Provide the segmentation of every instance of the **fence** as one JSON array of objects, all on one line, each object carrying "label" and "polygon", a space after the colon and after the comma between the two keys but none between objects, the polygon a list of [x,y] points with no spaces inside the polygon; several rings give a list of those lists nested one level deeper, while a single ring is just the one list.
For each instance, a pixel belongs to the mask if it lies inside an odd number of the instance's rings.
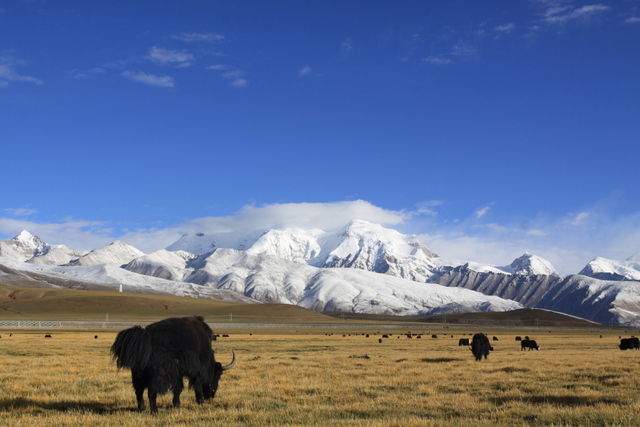
[{"label": "fence", "polygon": [[[536,325],[513,324],[509,322],[491,322],[471,324],[461,323],[456,325],[452,324],[396,323],[326,323],[278,323],[246,322],[206,322],[215,331],[233,329],[288,329],[292,330],[317,329],[343,329],[370,330],[391,329],[408,331],[423,332],[427,329],[433,330],[465,327],[500,329],[553,329],[557,330],[578,329],[585,329],[569,325],[543,326]],[[105,329],[120,330],[129,328],[136,325],[145,326],[153,322],[150,321],[63,321],[41,320],[0,320],[0,330],[5,329]],[[612,326],[602,325],[594,325],[594,330],[610,329]]]}]

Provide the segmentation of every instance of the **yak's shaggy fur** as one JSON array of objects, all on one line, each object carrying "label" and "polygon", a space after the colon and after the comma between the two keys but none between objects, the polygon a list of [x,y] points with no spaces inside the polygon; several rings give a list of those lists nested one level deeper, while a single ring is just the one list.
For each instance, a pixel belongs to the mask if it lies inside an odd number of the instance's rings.
[{"label": "yak's shaggy fur", "polygon": [[479,361],[484,357],[486,359],[489,354],[493,349],[491,345],[487,336],[482,333],[478,333],[473,336],[472,340],[471,349],[474,355],[476,360]]},{"label": "yak's shaggy fur", "polygon": [[131,370],[133,386],[135,390],[139,410],[144,411],[145,405],[143,396],[144,390],[148,389],[149,406],[152,413],[157,413],[156,396],[172,390],[174,407],[180,407],[180,394],[184,388],[183,377],[189,378],[189,385],[194,390],[197,403],[203,403],[205,399],[214,397],[222,371],[231,368],[235,362],[235,355],[232,363],[225,367],[215,361],[211,344],[213,332],[201,316],[166,319],[149,325],[145,328],[137,326],[121,331],[110,349],[119,369],[126,368]]}]

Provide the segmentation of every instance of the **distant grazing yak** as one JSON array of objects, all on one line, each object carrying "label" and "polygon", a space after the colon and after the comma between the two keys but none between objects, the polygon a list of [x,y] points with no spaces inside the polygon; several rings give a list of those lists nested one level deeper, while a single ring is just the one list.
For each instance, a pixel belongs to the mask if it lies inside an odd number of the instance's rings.
[{"label": "distant grazing yak", "polygon": [[460,346],[469,346],[470,344],[470,342],[468,338],[460,338],[458,344]]},{"label": "distant grazing yak", "polygon": [[526,337],[526,339],[522,340],[521,343],[521,350],[528,349],[529,351],[533,349],[540,350],[540,346],[537,344],[535,340],[531,340]]},{"label": "distant grazing yak", "polygon": [[148,394],[150,409],[153,414],[158,412],[156,401],[158,395],[173,390],[173,407],[180,407],[180,394],[184,388],[183,377],[189,378],[189,384],[195,393],[196,400],[200,405],[207,399],[214,398],[222,372],[233,367],[235,363],[235,352],[233,352],[233,360],[229,365],[223,366],[215,360],[211,344],[213,333],[202,317],[185,317],[181,318],[169,318],[149,325],[145,328],[137,326],[119,332],[111,348],[111,353],[119,369],[131,369],[133,386],[135,391],[139,411],[145,411],[145,404],[143,396],[144,390],[148,388]]},{"label": "distant grazing yak", "polygon": [[483,356],[486,360],[490,351],[494,350],[493,349],[487,336],[482,333],[478,333],[473,336],[471,346],[471,350],[477,361],[480,361]]},{"label": "distant grazing yak", "polygon": [[620,342],[619,348],[622,350],[633,349],[640,349],[640,339],[636,337],[631,337],[633,338],[622,338]]}]

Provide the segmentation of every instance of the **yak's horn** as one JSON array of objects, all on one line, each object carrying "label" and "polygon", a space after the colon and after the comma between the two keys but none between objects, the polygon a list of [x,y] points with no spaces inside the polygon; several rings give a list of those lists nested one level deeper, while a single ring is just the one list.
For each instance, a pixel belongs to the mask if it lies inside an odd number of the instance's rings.
[{"label": "yak's horn", "polygon": [[235,364],[236,362],[235,352],[236,351],[232,350],[233,356],[232,361],[227,365],[221,367],[221,370],[224,371],[231,369]]}]

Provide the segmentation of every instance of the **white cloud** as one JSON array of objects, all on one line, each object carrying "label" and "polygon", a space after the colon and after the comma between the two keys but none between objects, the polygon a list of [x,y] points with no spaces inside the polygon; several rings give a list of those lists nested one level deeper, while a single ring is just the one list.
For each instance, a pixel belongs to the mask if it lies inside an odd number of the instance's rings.
[{"label": "white cloud", "polygon": [[37,78],[23,75],[17,72],[16,67],[28,65],[25,61],[16,59],[11,56],[0,56],[0,87],[5,87],[12,83],[33,83],[37,85],[42,85],[43,81]]},{"label": "white cloud", "polygon": [[184,51],[170,50],[156,47],[152,47],[149,51],[147,58],[153,62],[160,65],[170,65],[182,68],[191,66],[195,60],[194,54]]},{"label": "white cloud", "polygon": [[482,217],[487,214],[487,213],[491,208],[490,206],[486,206],[476,211],[475,214],[478,219]]},{"label": "white cloud", "polygon": [[590,216],[589,212],[581,212],[569,220],[569,224],[575,226],[583,225],[588,217]]},{"label": "white cloud", "polygon": [[243,78],[235,78],[237,79],[233,79],[229,84],[230,86],[239,87],[244,87],[248,85],[248,80],[247,80]]},{"label": "white cloud", "polygon": [[430,200],[432,201],[427,201],[419,204],[417,207],[417,212],[421,214],[424,214],[436,217],[438,214],[434,209],[435,207],[440,206],[444,204],[444,202],[436,200]]},{"label": "white cloud", "polygon": [[342,42],[341,47],[342,52],[344,56],[349,56],[351,53],[353,49],[353,42],[351,38],[347,38]]},{"label": "white cloud", "polygon": [[542,230],[536,229],[532,229],[527,231],[527,234],[531,236],[547,236],[550,234]]},{"label": "white cloud", "polygon": [[515,29],[516,25],[513,23],[510,23],[506,24],[494,27],[494,31],[498,32],[499,33],[506,33],[506,34],[510,33]]},{"label": "white cloud", "polygon": [[38,212],[36,209],[26,208],[5,208],[7,209],[3,209],[3,211],[10,215],[17,217],[29,216],[37,213]]},{"label": "white cloud", "polygon": [[551,24],[562,24],[571,21],[580,20],[587,21],[599,14],[607,11],[611,9],[610,7],[602,4],[596,4],[592,5],[586,5],[581,7],[561,6],[552,6],[547,9],[544,14],[544,22]]},{"label": "white cloud", "polygon": [[298,75],[301,76],[305,76],[310,74],[312,70],[310,66],[305,66],[299,71]]},{"label": "white cloud", "polygon": [[249,81],[243,77],[247,74],[243,71],[238,69],[231,69],[228,65],[224,64],[218,64],[216,65],[208,66],[207,69],[218,71],[223,71],[222,76],[229,81],[228,85],[240,88],[245,87],[249,84]]},{"label": "white cloud", "polygon": [[404,211],[395,211],[383,209],[362,200],[354,201],[322,203],[296,203],[274,204],[257,207],[249,204],[232,216],[222,217],[209,217],[193,220],[183,226],[193,231],[214,232],[244,230],[254,230],[270,228],[319,228],[325,230],[333,230],[343,226],[353,219],[358,219],[389,226],[400,224],[411,217],[411,213]]},{"label": "white cloud", "polygon": [[424,58],[422,61],[433,65],[447,65],[452,63],[453,61],[450,59],[446,58],[442,56],[431,56]]},{"label": "white cloud", "polygon": [[501,233],[501,234],[509,232],[510,230],[509,228],[495,223],[491,223],[487,224],[479,225],[474,225],[473,228],[482,228],[490,230],[492,232],[497,233]]},{"label": "white cloud", "polygon": [[141,72],[124,71],[122,74],[125,77],[133,81],[142,83],[150,86],[165,87],[174,87],[174,81],[172,77],[168,76],[158,76]]},{"label": "white cloud", "polygon": [[246,73],[240,70],[232,70],[234,71],[230,71],[223,73],[223,77],[231,79],[233,79],[244,76]]},{"label": "white cloud", "polygon": [[172,36],[172,38],[186,42],[200,42],[213,43],[225,41],[225,37],[223,35],[214,33],[195,33],[183,33],[176,35]]},{"label": "white cloud", "polygon": [[468,42],[464,41],[460,41],[454,45],[451,52],[451,55],[464,58],[473,56],[473,55],[477,54],[477,48],[472,44]]},{"label": "white cloud", "polygon": [[634,16],[627,18],[624,22],[628,24],[636,24],[640,23],[640,17]]},{"label": "white cloud", "polygon": [[6,216],[0,216],[0,233],[2,240],[12,238],[24,228],[51,244],[64,244],[75,249],[88,250],[104,246],[117,239],[121,240],[147,253],[164,248],[175,242],[184,233],[248,232],[272,228],[317,228],[327,231],[339,229],[354,219],[361,219],[409,234],[417,234],[422,242],[446,260],[474,261],[501,266],[507,265],[525,252],[540,256],[550,261],[561,274],[575,274],[596,256],[622,260],[640,252],[640,212],[614,216],[608,213],[615,199],[609,198],[586,208],[576,215],[566,216],[532,218],[528,220],[478,225],[474,214],[464,221],[443,220],[435,216],[433,207],[442,205],[440,201],[426,202],[413,211],[384,209],[363,200],[321,203],[284,203],[259,206],[247,205],[232,215],[198,218],[164,227],[117,230],[110,224],[105,222],[68,219],[55,223],[42,223],[7,216],[20,210],[4,210]]}]

